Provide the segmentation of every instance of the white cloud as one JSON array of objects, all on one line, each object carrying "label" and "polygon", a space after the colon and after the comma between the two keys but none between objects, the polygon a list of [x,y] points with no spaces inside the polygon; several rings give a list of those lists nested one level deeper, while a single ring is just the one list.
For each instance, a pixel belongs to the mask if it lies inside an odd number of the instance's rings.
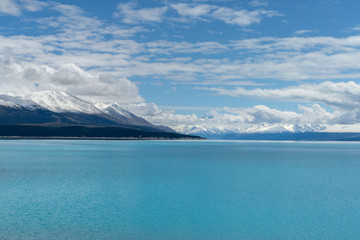
[{"label": "white cloud", "polygon": [[[256,23],[258,23],[265,17],[283,16],[276,11],[257,9],[259,10],[249,11],[245,9],[237,10],[225,7],[221,7],[216,5],[192,3],[193,4],[183,3],[170,4],[161,7],[149,8],[139,8],[135,2],[129,2],[127,3],[122,3],[118,4],[117,11],[114,15],[116,17],[122,18],[123,22],[131,24],[141,23],[147,23],[162,22],[164,18],[172,20],[182,20],[180,21],[197,20],[208,21],[211,19],[216,19],[224,22],[228,24],[244,27]],[[182,18],[170,18],[169,9],[175,10],[175,12]],[[259,6],[264,6],[264,3],[258,2],[253,2]]]},{"label": "white cloud", "polygon": [[18,16],[21,14],[21,10],[17,3],[13,0],[1,0],[0,3],[0,13],[7,14],[11,15]]},{"label": "white cloud", "polygon": [[179,15],[183,17],[188,17],[196,19],[204,20],[209,19],[215,19],[220,20],[228,24],[244,27],[252,24],[261,22],[262,18],[267,17],[282,16],[278,12],[269,10],[259,10],[249,11],[244,9],[240,10],[235,10],[230,8],[224,7],[220,7],[215,5],[201,4],[190,4],[181,3],[177,4],[172,4],[171,7],[178,12]]},{"label": "white cloud", "polygon": [[113,15],[120,18],[122,18],[125,23],[134,24],[134,23],[145,22],[161,22],[162,20],[163,15],[165,14],[168,9],[168,7],[149,8],[135,9],[137,7],[135,3],[134,2],[131,2],[127,3],[122,3],[118,4],[117,8],[118,12],[117,12]]},{"label": "white cloud", "polygon": [[257,52],[262,51],[272,52],[281,51],[287,51],[314,50],[326,48],[330,51],[330,53],[337,51],[344,51],[348,50],[352,51],[351,47],[352,48],[356,48],[360,47],[360,35],[353,35],[355,36],[344,37],[346,38],[326,37],[298,37],[278,38],[266,37],[250,39],[235,41],[231,42],[233,47],[238,50],[245,50]]},{"label": "white cloud", "polygon": [[140,103],[136,104],[125,104],[124,107],[128,110],[138,115],[155,124],[168,126],[178,131],[185,133],[208,132],[221,134],[234,132],[273,131],[333,131],[337,132],[342,131],[352,131],[359,132],[360,112],[348,109],[330,112],[318,104],[304,105],[299,105],[299,112],[277,110],[263,105],[258,105],[251,108],[229,108],[227,107],[214,109],[201,116],[194,114],[176,114],[174,111],[161,109],[155,103]]},{"label": "white cloud", "polygon": [[179,53],[196,53],[211,54],[216,53],[223,52],[228,50],[228,47],[224,44],[220,44],[222,43],[212,41],[204,42],[191,43],[187,42],[173,42],[161,40],[158,41],[150,42],[146,44],[147,48],[150,53],[164,54]]},{"label": "white cloud", "polygon": [[253,0],[248,3],[252,6],[257,7],[262,6],[266,7],[268,4],[268,2],[267,1],[259,0]]},{"label": "white cloud", "polygon": [[284,127],[293,128],[296,126],[302,131],[313,129],[321,130],[328,126],[339,123],[341,124],[354,122],[354,118],[342,122],[343,119],[348,116],[347,112],[341,114],[337,111],[332,113],[328,112],[318,104],[306,106],[299,105],[300,113],[289,111],[282,111],[261,105],[255,106],[251,108],[224,108],[211,110],[201,117],[194,114],[189,115],[176,114],[174,111],[161,109],[154,103],[142,103],[138,104],[128,104],[123,106],[128,110],[136,114],[157,125],[165,125],[182,132],[187,133],[191,133],[195,129],[217,131],[228,131],[241,132],[250,129],[255,130],[260,127],[274,127],[284,131]]},{"label": "white cloud", "polygon": [[303,29],[305,30],[299,30],[294,32],[295,35],[305,35],[303,34],[312,33],[316,31],[314,30],[307,30]]},{"label": "white cloud", "polygon": [[34,12],[41,11],[44,7],[48,5],[47,3],[37,0],[16,0],[18,1],[12,0],[1,0],[0,3],[0,13],[16,16],[20,16],[21,15],[23,10],[28,11]]},{"label": "white cloud", "polygon": [[293,86],[280,89],[260,89],[260,88],[249,90],[241,87],[237,87],[233,89],[217,88],[202,88],[205,90],[213,91],[221,95],[227,95],[235,97],[244,96],[265,99],[273,99],[285,101],[316,103],[322,103],[335,109],[346,110],[351,110],[360,109],[360,85],[352,81],[346,82],[334,82],[326,81],[319,84],[304,84],[297,86]]},{"label": "white cloud", "polygon": [[[111,25],[107,25],[99,20],[76,14],[71,16],[55,17],[52,21],[47,19],[46,24],[57,23],[59,29],[64,29],[60,33],[35,37],[19,35],[10,37],[0,36],[0,49],[11,48],[23,59],[31,60],[41,64],[48,64],[56,66],[72,62],[83,68],[94,68],[100,71],[111,71],[116,77],[156,76],[169,81],[175,81],[180,83],[189,82],[213,83],[215,79],[217,83],[226,85],[236,81],[249,81],[257,79],[298,80],[329,79],[356,79],[360,77],[360,36],[350,36],[345,38],[323,37],[262,38],[227,42],[197,42],[155,41],[142,43],[125,37],[142,30],[137,28],[129,29],[129,35],[124,34],[124,39],[119,37],[109,40],[104,40],[103,35],[113,33],[117,30],[120,33],[128,30]],[[229,53],[234,57],[221,59],[210,55],[218,53]],[[191,57],[180,58],[175,54],[184,54],[192,53]],[[73,21],[79,23],[74,26]],[[249,55],[244,57],[244,53]]]},{"label": "white cloud", "polygon": [[250,25],[255,23],[259,23],[262,19],[264,17],[270,17],[277,16],[281,15],[274,11],[259,10],[251,11],[243,10],[239,10],[237,11],[229,8],[221,7],[216,10],[212,13],[212,17],[216,19],[224,21],[226,23],[234,25],[242,26],[242,27]]},{"label": "white cloud", "polygon": [[43,90],[61,90],[69,93],[92,101],[113,102],[125,103],[134,102],[140,102],[144,100],[139,94],[137,86],[126,78],[117,78],[110,74],[90,72],[84,70],[74,64],[64,64],[57,68],[51,67],[47,65],[40,65],[33,63],[20,61],[12,52],[8,50],[0,57],[0,77],[1,79],[0,88],[2,92],[13,92],[19,94],[26,93],[30,91]]},{"label": "white cloud", "polygon": [[197,18],[208,15],[212,10],[216,9],[216,6],[206,4],[202,4],[192,5],[183,3],[180,3],[176,4],[172,4],[170,5],[173,9],[177,11],[179,15],[187,17]]},{"label": "white cloud", "polygon": [[[352,79],[360,77],[360,36],[350,36],[345,38],[323,37],[260,38],[226,42],[206,41],[207,42],[149,41],[141,42],[136,39],[126,39],[146,29],[141,27],[125,28],[103,22],[97,18],[88,16],[77,6],[54,3],[49,3],[48,7],[60,13],[49,18],[38,20],[43,28],[55,28],[57,33],[34,37],[21,35],[8,37],[0,36],[0,49],[11,48],[23,59],[35,61],[40,64],[46,64],[57,66],[71,62],[83,68],[90,68],[105,71],[111,71],[117,77],[156,76],[168,81],[185,82],[200,82],[205,85],[207,81],[226,85],[236,81],[247,81],[256,79],[300,80],[323,79]],[[221,59],[217,56],[210,56],[218,53],[230,53],[228,58]],[[186,54],[191,53],[191,57],[185,57],[181,62],[176,54]],[[203,16],[208,18],[220,7],[214,8]],[[104,36],[110,34],[114,38],[106,40]],[[187,4],[188,8],[194,6]]]},{"label": "white cloud", "polygon": [[44,2],[37,0],[21,0],[19,1],[23,4],[23,8],[28,11],[35,12],[41,11],[44,7],[48,6],[48,4]]},{"label": "white cloud", "polygon": [[52,9],[53,9],[61,13],[62,13],[62,15],[70,17],[79,16],[82,14],[83,14],[83,10],[79,7],[75,5],[64,4],[58,3],[53,3]]},{"label": "white cloud", "polygon": [[356,32],[360,31],[360,25],[357,25],[357,26],[350,28],[347,30]]},{"label": "white cloud", "polygon": [[[117,79],[128,78],[139,76],[157,77],[163,81],[171,81],[177,83],[207,85],[255,85],[252,80],[257,79],[270,80],[356,79],[360,77],[360,36],[355,35],[343,38],[325,37],[258,38],[227,42],[208,41],[204,42],[168,41],[140,41],[128,38],[145,29],[140,27],[125,28],[109,24],[94,17],[89,17],[77,6],[60,4],[52,2],[47,6],[60,14],[40,21],[41,27],[48,28],[54,27],[57,31],[39,36],[0,36],[0,51],[7,48],[13,49],[19,58],[26,62],[32,62],[38,66],[47,65],[54,69],[58,69],[65,64],[72,63],[84,70],[91,69],[91,73],[98,75],[109,72]],[[211,14],[221,8],[209,4],[209,10],[203,11],[197,10],[191,15],[210,18]],[[228,58],[221,58],[210,54],[230,53]],[[188,11],[199,5],[186,4]],[[113,34],[110,40],[104,39],[106,34]],[[190,53],[185,57],[177,55]]]}]

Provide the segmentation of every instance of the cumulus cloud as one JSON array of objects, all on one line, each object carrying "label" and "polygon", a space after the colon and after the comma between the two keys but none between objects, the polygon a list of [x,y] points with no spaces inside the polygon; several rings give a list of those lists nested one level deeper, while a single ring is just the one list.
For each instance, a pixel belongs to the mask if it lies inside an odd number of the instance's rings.
[{"label": "cumulus cloud", "polygon": [[129,80],[125,78],[118,78],[109,73],[101,73],[85,71],[76,65],[71,63],[62,65],[58,68],[47,65],[40,65],[28,62],[20,61],[12,51],[8,50],[4,54],[0,55],[0,74],[1,82],[0,84],[2,92],[12,92],[18,94],[25,94],[32,91],[43,90],[61,90],[88,100],[106,102],[117,102],[121,103],[140,102],[144,100],[139,94],[137,86]]},{"label": "cumulus cloud", "polygon": [[[244,88],[238,87],[232,89],[216,88],[206,88],[206,90],[213,91],[221,95],[227,95],[235,97],[245,96],[254,98],[278,100],[288,102],[299,102],[312,104],[311,107],[300,105],[299,109],[302,113],[301,115],[297,116],[292,113],[288,114],[286,118],[281,118],[284,116],[284,112],[277,112],[272,109],[273,115],[268,111],[262,111],[258,114],[250,114],[257,119],[267,120],[265,122],[271,122],[264,117],[277,121],[276,118],[285,119],[290,122],[322,124],[355,124],[360,122],[360,84],[352,81],[346,82],[334,82],[326,81],[318,84],[304,84],[297,86],[293,86],[280,89],[262,89],[258,88],[249,90]],[[329,112],[319,104],[329,107],[334,111]],[[293,116],[293,120],[290,120],[289,116]],[[258,106],[253,109],[256,110]]]},{"label": "cumulus cloud", "polygon": [[172,110],[164,110],[159,108],[156,104],[152,103],[134,103],[130,104],[125,104],[124,107],[131,112],[139,116],[143,117],[150,122],[154,124],[168,126],[176,126],[182,124],[193,123],[198,121],[198,117],[194,114],[189,115],[177,114]]},{"label": "cumulus cloud", "polygon": [[[329,112],[318,104],[314,104],[306,106],[299,104],[299,112],[286,111],[282,111],[262,105],[258,105],[251,108],[231,108],[225,107],[212,110],[201,116],[194,114],[189,115],[177,114],[174,111],[161,109],[155,103],[141,103],[137,104],[130,104],[124,105],[125,108],[134,113],[157,125],[165,125],[182,132],[192,132],[192,128],[205,129],[214,129],[226,131],[241,131],[246,128],[250,127],[255,128],[261,125],[277,126],[296,125],[303,126],[326,126],[330,124],[342,124],[354,122],[354,118],[344,122],[343,119],[349,116],[348,112],[341,113],[337,111],[333,112]],[[322,129],[321,127],[317,129]]]}]

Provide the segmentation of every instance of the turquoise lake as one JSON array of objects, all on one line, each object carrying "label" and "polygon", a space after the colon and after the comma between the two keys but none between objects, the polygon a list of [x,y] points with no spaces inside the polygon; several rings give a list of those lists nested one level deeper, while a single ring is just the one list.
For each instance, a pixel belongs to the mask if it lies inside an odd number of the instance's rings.
[{"label": "turquoise lake", "polygon": [[223,239],[360,239],[360,143],[277,142],[215,141],[72,141],[50,140],[1,140],[0,148],[0,239],[120,239],[169,240],[192,239],[202,240]]}]

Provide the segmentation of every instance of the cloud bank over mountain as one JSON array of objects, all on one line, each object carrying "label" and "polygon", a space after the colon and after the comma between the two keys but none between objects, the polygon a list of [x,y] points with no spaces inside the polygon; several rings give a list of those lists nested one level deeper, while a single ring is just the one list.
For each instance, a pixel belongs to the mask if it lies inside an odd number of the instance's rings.
[{"label": "cloud bank over mountain", "polygon": [[84,70],[73,63],[63,64],[56,68],[51,67],[48,65],[41,65],[34,63],[20,61],[14,53],[10,50],[6,50],[4,54],[0,56],[0,78],[1,76],[0,89],[1,92],[12,92],[18,94],[26,94],[33,91],[46,90],[59,90],[68,92],[74,95],[95,101],[100,100],[104,102],[117,102],[121,103],[136,102],[140,102],[144,99],[138,94],[138,87],[132,82],[125,78],[117,78],[110,73],[98,73]]}]

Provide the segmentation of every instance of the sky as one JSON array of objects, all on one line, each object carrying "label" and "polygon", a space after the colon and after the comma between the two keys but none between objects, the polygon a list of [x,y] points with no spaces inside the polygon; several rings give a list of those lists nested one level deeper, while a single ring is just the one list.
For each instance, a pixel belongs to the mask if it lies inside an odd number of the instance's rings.
[{"label": "sky", "polygon": [[128,109],[154,123],[171,126],[190,125],[218,126],[223,125],[238,127],[247,124],[272,123],[298,123],[316,125],[320,124],[329,125],[339,124],[354,125],[360,123],[360,20],[358,16],[360,2],[356,0],[271,0],[182,0],[126,1],[64,0],[52,1],[30,0],[0,0],[0,92],[22,94],[42,90],[61,90],[93,102],[119,102]]}]

